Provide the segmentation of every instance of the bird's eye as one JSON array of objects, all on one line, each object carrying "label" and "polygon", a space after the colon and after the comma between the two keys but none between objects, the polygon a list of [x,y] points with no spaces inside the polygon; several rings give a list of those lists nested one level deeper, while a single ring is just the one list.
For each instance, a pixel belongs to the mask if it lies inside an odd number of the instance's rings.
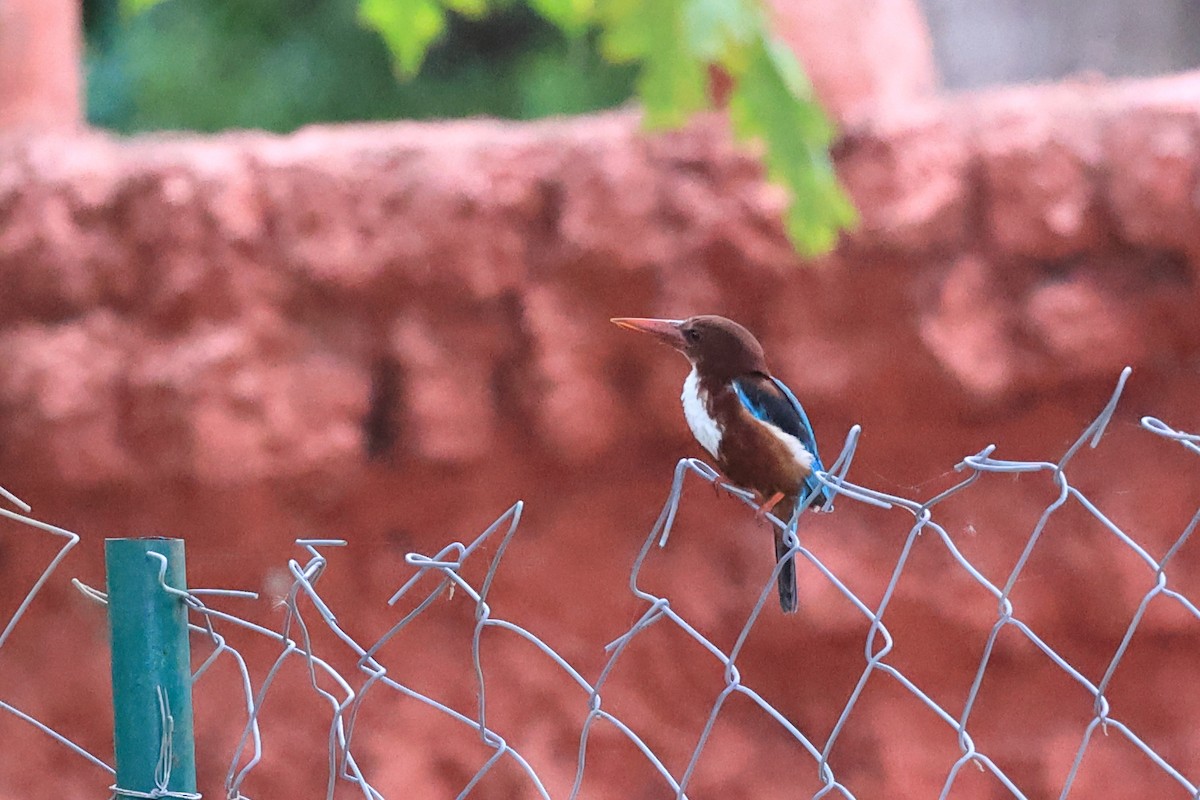
[{"label": "bird's eye", "polygon": [[701,337],[699,330],[693,328],[684,330],[684,336],[687,341],[691,343],[697,342]]}]

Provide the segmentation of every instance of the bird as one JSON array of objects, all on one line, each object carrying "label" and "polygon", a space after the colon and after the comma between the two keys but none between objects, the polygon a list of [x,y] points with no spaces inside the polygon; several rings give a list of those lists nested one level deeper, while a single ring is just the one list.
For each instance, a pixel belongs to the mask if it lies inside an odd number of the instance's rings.
[{"label": "bird", "polygon": [[[684,354],[692,368],[685,380],[681,397],[685,419],[696,441],[716,460],[719,469],[733,484],[753,492],[759,502],[758,517],[772,511],[787,524],[800,502],[815,510],[830,506],[832,491],[818,480],[814,472],[825,470],[818,453],[814,432],[804,409],[788,387],[770,373],[761,344],[748,329],[730,319],[714,315],[699,315],[680,320],[647,318],[614,318],[609,321],[622,328],[644,333]],[[795,566],[781,529],[774,525],[776,562],[783,562],[777,575],[780,606],[787,613],[795,612],[798,606]]]}]

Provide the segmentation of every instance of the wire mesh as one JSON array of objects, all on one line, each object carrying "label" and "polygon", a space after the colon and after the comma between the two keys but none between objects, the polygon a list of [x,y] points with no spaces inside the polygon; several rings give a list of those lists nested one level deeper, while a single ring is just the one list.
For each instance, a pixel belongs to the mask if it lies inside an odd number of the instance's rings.
[{"label": "wire mesh", "polygon": [[[801,520],[769,520],[784,529],[791,552],[814,568],[867,625],[862,670],[830,733],[822,738],[802,729],[743,680],[737,661],[774,588],[776,574],[770,574],[728,653],[673,608],[669,598],[647,590],[638,581],[651,548],[667,546],[688,480],[711,484],[754,507],[752,495],[724,483],[714,469],[696,458],[679,460],[667,500],[631,567],[628,587],[645,608],[630,627],[605,647],[606,658],[595,679],[589,679],[535,633],[496,614],[489,599],[495,577],[521,522],[523,504],[514,504],[471,542],[451,542],[432,554],[409,552],[404,559],[414,572],[387,602],[391,606],[406,598],[414,608],[371,641],[361,642],[345,630],[319,590],[329,549],[347,545],[341,539],[297,539],[304,556],[286,561],[290,582],[278,631],[210,606],[207,598],[255,597],[254,593],[222,589],[181,590],[167,585],[161,563],[150,563],[164,589],[189,607],[193,636],[212,647],[193,674],[196,682],[220,659],[230,660],[239,675],[241,731],[224,779],[226,796],[237,799],[263,755],[262,709],[286,663],[300,661],[313,691],[328,707],[326,796],[332,798],[339,782],[350,784],[367,799],[383,798],[355,758],[355,733],[363,706],[384,691],[418,702],[473,732],[491,752],[456,797],[467,798],[502,760],[512,761],[526,778],[532,795],[552,797],[534,765],[503,735],[489,714],[490,685],[480,643],[492,628],[516,634],[578,687],[581,726],[569,799],[579,796],[588,765],[589,739],[598,724],[610,726],[628,739],[676,798],[686,798],[717,721],[733,694],[745,696],[792,739],[821,784],[813,796],[855,798],[855,790],[830,764],[852,716],[860,713],[865,686],[874,675],[887,677],[936,715],[957,740],[958,756],[949,763],[939,798],[948,797],[968,765],[990,774],[1014,799],[1031,795],[975,742],[971,729],[982,686],[1002,630],[1014,631],[1092,698],[1092,713],[1058,796],[1068,797],[1098,730],[1123,737],[1192,798],[1200,797],[1200,775],[1189,774],[1151,746],[1108,700],[1109,686],[1152,602],[1160,598],[1177,605],[1192,622],[1200,622],[1200,608],[1169,582],[1167,568],[1200,523],[1199,509],[1161,558],[1155,559],[1135,537],[1112,521],[1068,479],[1067,467],[1084,445],[1098,446],[1131,373],[1126,368],[1105,408],[1056,462],[995,459],[992,445],[955,465],[963,480],[923,503],[851,482],[846,477],[859,442],[859,427],[851,428],[838,458],[820,479],[833,488],[840,503],[903,509],[914,519],[880,601],[871,606],[796,536],[805,529]],[[1051,517],[1071,501],[1089,513],[1116,543],[1140,560],[1151,581],[1098,683],[1093,681],[1041,637],[1019,613],[1011,595]],[[918,537],[933,535],[960,570],[994,599],[996,612],[963,707],[948,709],[888,658],[896,645],[886,617]],[[724,682],[682,771],[670,769],[635,727],[604,706],[603,695],[614,670],[634,641],[661,624],[675,627],[710,655]],[[937,507],[993,473],[1047,473],[1058,491],[1029,534],[1020,556],[1002,584],[990,580],[967,559],[934,514]],[[471,707],[452,707],[398,680],[381,652],[441,596],[458,592],[469,598],[475,610],[469,649],[476,701]],[[0,508],[3,516],[64,541],[0,632],[0,660],[8,637],[80,537],[29,516],[30,508],[6,490],[0,491],[18,511]],[[225,635],[236,627],[272,643],[279,651],[256,684],[243,653],[229,644]],[[31,725],[111,777],[113,769],[101,758],[12,704],[0,701],[0,709]],[[1154,417],[1143,417],[1140,428],[1200,455],[1200,435],[1183,432]],[[317,653],[311,625],[325,627],[356,660],[353,671],[331,665],[344,654]],[[492,551],[483,581],[477,587],[462,576],[463,565]],[[105,594],[76,580],[73,584],[90,599],[104,604]],[[200,682],[196,703],[227,703],[227,698],[207,696]],[[163,749],[169,751],[170,735],[164,735]]]}]

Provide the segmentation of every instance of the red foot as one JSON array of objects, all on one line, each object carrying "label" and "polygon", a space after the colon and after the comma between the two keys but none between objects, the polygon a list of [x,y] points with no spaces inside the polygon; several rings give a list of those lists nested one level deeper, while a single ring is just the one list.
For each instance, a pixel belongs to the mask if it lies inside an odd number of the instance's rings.
[{"label": "red foot", "polygon": [[768,513],[786,496],[781,492],[776,492],[771,497],[761,504],[755,513],[756,520],[763,520]]}]

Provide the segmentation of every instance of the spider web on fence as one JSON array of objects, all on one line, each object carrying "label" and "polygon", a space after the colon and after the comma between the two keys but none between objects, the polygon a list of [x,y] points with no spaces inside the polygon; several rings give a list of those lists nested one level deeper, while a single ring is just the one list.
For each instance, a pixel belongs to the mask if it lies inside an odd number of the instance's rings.
[{"label": "spider web on fence", "polygon": [[[629,588],[646,606],[636,623],[606,647],[607,659],[595,680],[590,681],[533,632],[496,615],[488,600],[492,583],[521,520],[523,503],[516,503],[470,543],[451,542],[434,554],[407,553],[404,561],[416,571],[387,602],[416,599],[415,607],[374,641],[362,643],[345,631],[317,588],[328,563],[322,550],[346,544],[337,539],[298,539],[307,557],[287,561],[291,582],[282,629],[275,631],[209,606],[204,598],[255,594],[221,589],[181,591],[162,582],[164,590],[177,596],[192,609],[190,630],[213,647],[193,676],[196,681],[221,657],[232,660],[240,676],[244,724],[227,772],[225,789],[229,798],[243,798],[242,786],[263,755],[259,713],[285,663],[298,659],[307,667],[311,687],[330,707],[327,797],[332,798],[337,781],[353,783],[368,800],[382,798],[354,759],[354,734],[360,711],[367,699],[387,690],[420,702],[474,731],[493,752],[457,795],[465,799],[501,759],[514,761],[540,798],[551,798],[533,765],[490,724],[480,641],[490,627],[504,629],[521,637],[577,684],[583,719],[570,798],[577,797],[586,771],[589,735],[598,724],[610,725],[629,739],[677,798],[684,798],[725,702],[736,693],[745,696],[789,734],[808,757],[822,787],[812,797],[856,797],[829,763],[870,678],[877,673],[890,677],[935,714],[956,735],[960,756],[949,764],[940,797],[947,798],[962,769],[971,764],[995,777],[1015,799],[1027,797],[1011,776],[976,746],[970,731],[973,711],[999,635],[1006,628],[1014,629],[1093,698],[1093,712],[1059,795],[1067,798],[1097,729],[1120,734],[1193,797],[1200,797],[1200,775],[1187,776],[1143,740],[1110,706],[1105,693],[1152,601],[1161,597],[1177,603],[1193,620],[1200,621],[1200,608],[1169,584],[1166,568],[1200,522],[1199,509],[1162,558],[1157,560],[1068,481],[1066,467],[1083,445],[1097,446],[1114,411],[1131,370],[1125,369],[1107,406],[1057,462],[993,459],[994,445],[964,459],[954,468],[965,475],[961,482],[923,503],[879,491],[845,480],[858,443],[859,427],[851,428],[839,457],[821,478],[844,501],[908,510],[914,521],[879,604],[873,608],[855,595],[837,575],[795,537],[796,525],[769,519],[784,528],[793,553],[810,563],[868,623],[863,671],[830,733],[821,742],[805,734],[742,679],[736,662],[774,587],[778,565],[764,586],[728,654],[675,611],[668,599],[639,587],[639,573],[654,544],[667,545],[686,480],[709,482],[754,507],[751,495],[722,483],[713,468],[693,458],[678,462],[666,504],[631,567]],[[1072,499],[1086,509],[1120,545],[1129,549],[1153,576],[1153,586],[1144,594],[1100,681],[1094,684],[1019,617],[1009,597],[1050,517]],[[956,713],[940,705],[886,658],[895,644],[884,618],[918,535],[934,534],[958,566],[996,600],[997,610],[963,708]],[[602,697],[608,679],[630,644],[654,625],[674,625],[708,652],[726,684],[714,703],[683,771],[674,774],[631,726],[605,708]],[[939,504],[968,488],[986,473],[1048,472],[1059,492],[1032,529],[1021,555],[1001,586],[991,582],[964,557],[932,513]],[[461,591],[476,604],[470,652],[478,699],[474,708],[453,708],[394,679],[379,653],[443,593]],[[0,507],[0,515],[65,540],[0,632],[0,659],[6,641],[35,598],[79,540],[79,535],[32,518],[28,506],[0,487],[0,494],[21,513]],[[256,687],[244,657],[222,634],[237,626],[276,643],[280,652]],[[326,626],[357,658],[357,674],[341,673],[313,648],[309,625]],[[0,699],[0,710],[16,716],[111,775],[115,771],[106,762],[12,704]],[[1143,417],[1141,428],[1200,454],[1200,436],[1182,432],[1153,417]],[[473,586],[460,575],[461,567],[491,539],[499,540],[481,585]],[[440,579],[425,597],[416,598],[417,585],[430,573]],[[104,593],[73,581],[89,598],[105,603]],[[133,794],[114,786],[114,796]]]}]

